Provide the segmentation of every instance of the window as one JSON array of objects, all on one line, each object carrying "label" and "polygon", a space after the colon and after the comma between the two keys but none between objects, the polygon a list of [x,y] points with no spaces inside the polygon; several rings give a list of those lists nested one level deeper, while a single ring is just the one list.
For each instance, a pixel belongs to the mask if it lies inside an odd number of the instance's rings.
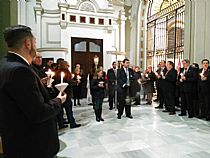
[{"label": "window", "polygon": [[76,43],[74,46],[74,51],[77,52],[75,51],[80,52],[86,52],[86,41],[81,41],[80,43]]},{"label": "window", "polygon": [[99,25],[104,25],[104,19],[99,18]]},{"label": "window", "polygon": [[89,45],[89,51],[92,52],[96,52],[100,53],[100,49],[101,49],[100,45],[96,44],[92,42],[90,42]]},{"label": "window", "polygon": [[74,15],[70,15],[70,21],[72,22],[76,22],[76,16]]},{"label": "window", "polygon": [[95,18],[90,17],[89,22],[91,24],[95,24]]},{"label": "window", "polygon": [[62,13],[62,20],[65,20],[65,15],[66,14]]},{"label": "window", "polygon": [[86,23],[86,17],[81,16],[80,19],[80,23]]},{"label": "window", "polygon": [[109,25],[112,25],[112,19],[109,19]]}]

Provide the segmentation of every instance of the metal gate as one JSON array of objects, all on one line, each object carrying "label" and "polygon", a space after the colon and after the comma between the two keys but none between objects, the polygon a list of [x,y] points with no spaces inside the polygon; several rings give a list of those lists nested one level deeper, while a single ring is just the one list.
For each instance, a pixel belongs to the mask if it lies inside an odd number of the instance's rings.
[{"label": "metal gate", "polygon": [[147,66],[152,65],[154,70],[156,68],[158,63],[162,60],[166,60],[166,61],[170,60],[174,62],[176,66],[178,62],[178,61],[182,59],[183,59],[184,51],[184,14],[185,6],[183,2],[181,3],[177,3],[148,18],[147,29]]}]

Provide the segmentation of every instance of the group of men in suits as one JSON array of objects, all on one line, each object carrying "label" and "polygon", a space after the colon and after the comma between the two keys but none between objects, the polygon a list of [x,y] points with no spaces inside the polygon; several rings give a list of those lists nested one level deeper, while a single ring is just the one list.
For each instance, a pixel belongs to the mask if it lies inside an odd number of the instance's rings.
[{"label": "group of men in suits", "polygon": [[181,98],[181,112],[178,116],[185,116],[188,114],[188,118],[196,117],[201,118],[205,118],[210,121],[210,94],[207,92],[210,87],[210,74],[209,59],[203,59],[201,63],[203,67],[200,69],[195,66],[196,64],[191,65],[189,59],[184,59],[182,62],[183,67],[175,70],[174,65],[171,61],[167,62],[167,66],[165,61],[161,61],[160,66],[157,72],[158,74],[157,87],[159,95],[159,106],[155,108],[163,108],[163,105],[165,105],[165,110],[162,112],[169,112],[170,115],[174,115],[175,113],[176,98]]}]

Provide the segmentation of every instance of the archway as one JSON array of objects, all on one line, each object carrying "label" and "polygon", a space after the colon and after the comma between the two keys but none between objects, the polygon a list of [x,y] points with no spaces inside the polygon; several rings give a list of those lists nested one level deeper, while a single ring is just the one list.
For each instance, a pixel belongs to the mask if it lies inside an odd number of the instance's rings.
[{"label": "archway", "polygon": [[184,56],[184,26],[185,0],[150,0],[146,5],[148,10],[142,10],[142,16],[143,14],[146,21],[146,29],[145,33],[141,36],[146,35],[143,39],[144,44],[140,43],[140,47],[144,47],[144,56],[146,61],[145,66],[152,65],[155,70],[158,63],[162,60],[170,60],[177,64],[179,59],[180,61]]}]

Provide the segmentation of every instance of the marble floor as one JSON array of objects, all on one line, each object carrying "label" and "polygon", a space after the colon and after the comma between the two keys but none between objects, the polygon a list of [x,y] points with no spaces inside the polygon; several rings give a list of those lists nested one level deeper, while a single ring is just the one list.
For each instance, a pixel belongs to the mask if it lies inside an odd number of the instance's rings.
[{"label": "marble floor", "polygon": [[190,119],[186,117],[170,116],[166,113],[163,113],[162,110],[157,110],[153,107],[158,105],[154,103],[151,105],[141,105],[132,107],[132,114],[135,119],[129,119],[123,116],[120,120],[116,118],[116,110],[108,111],[108,103],[106,100],[103,105],[103,116],[105,121],[100,123],[96,122],[92,106],[88,106],[83,100],[83,105],[79,107],[74,107],[74,115],[78,123],[82,123],[82,127],[75,129],[71,129],[69,128],[59,131],[59,136],[61,145],[61,149],[57,157],[60,158],[210,158],[210,122],[194,118]]}]

